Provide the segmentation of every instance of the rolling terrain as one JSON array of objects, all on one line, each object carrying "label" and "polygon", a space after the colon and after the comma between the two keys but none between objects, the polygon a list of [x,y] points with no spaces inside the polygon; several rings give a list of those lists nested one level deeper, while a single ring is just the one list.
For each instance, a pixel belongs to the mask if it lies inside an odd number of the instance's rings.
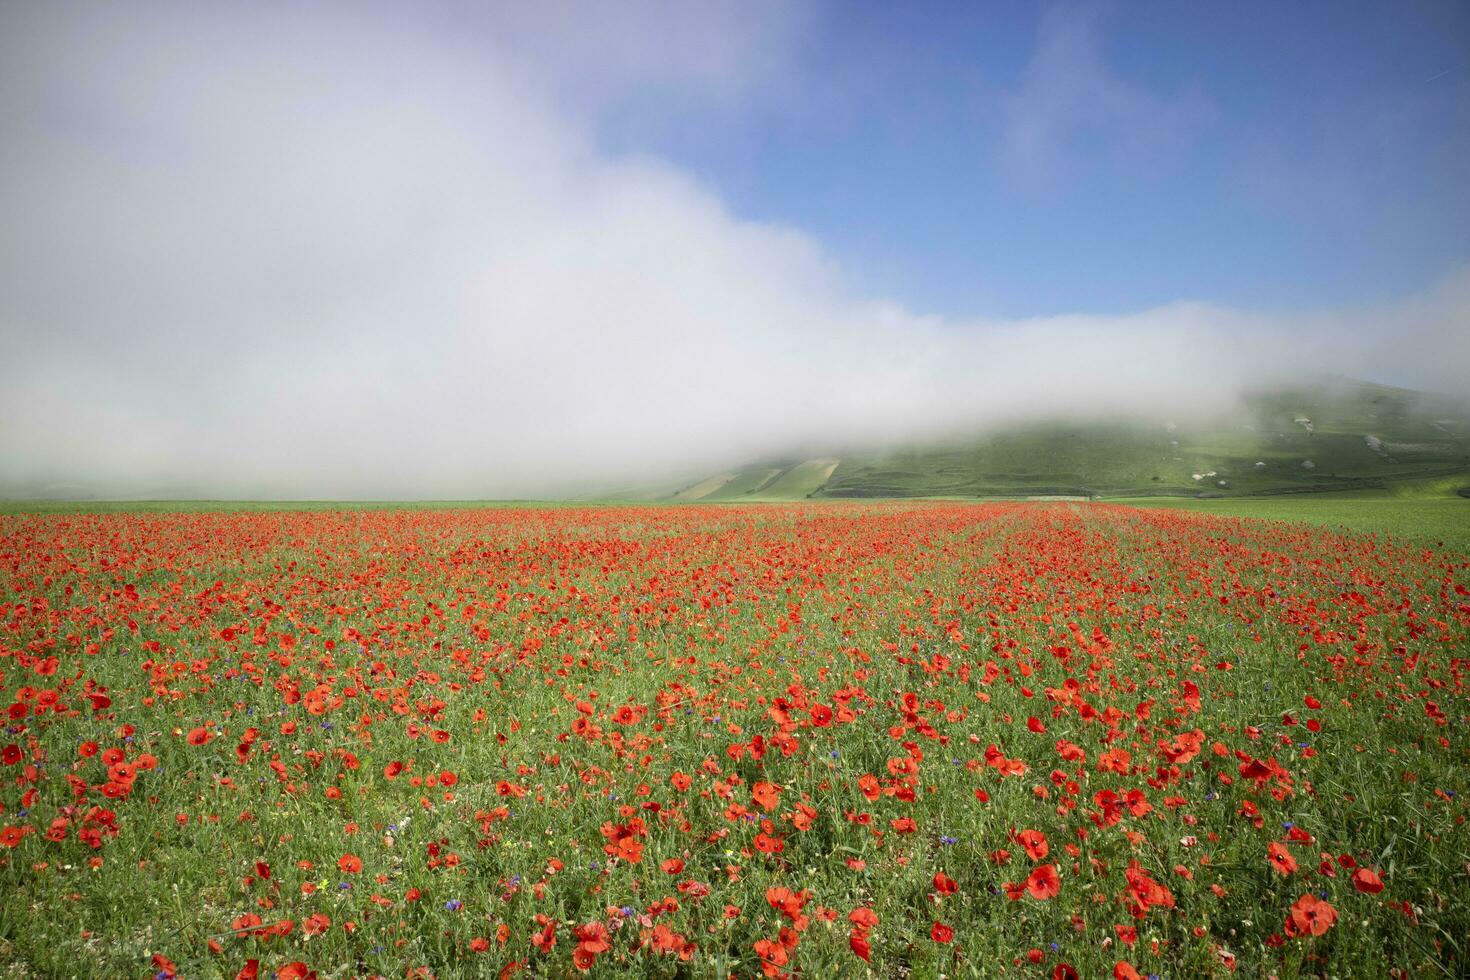
[{"label": "rolling terrain", "polygon": [[1251,394],[1233,418],[1207,425],[1162,419],[1156,422],[1029,422],[986,432],[970,439],[836,453],[820,458],[758,461],[681,487],[671,498],[682,500],[741,501],[823,498],[954,497],[1229,497],[1331,492],[1339,493],[1394,492],[1443,497],[1470,486],[1470,405],[1465,400],[1356,381],[1330,380]]}]

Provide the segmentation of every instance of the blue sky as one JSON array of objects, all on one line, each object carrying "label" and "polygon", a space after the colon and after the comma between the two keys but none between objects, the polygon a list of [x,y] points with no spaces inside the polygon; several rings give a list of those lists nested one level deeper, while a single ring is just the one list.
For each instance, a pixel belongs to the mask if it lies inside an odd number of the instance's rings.
[{"label": "blue sky", "polygon": [[1276,310],[1349,306],[1385,301],[1423,288],[1470,254],[1470,3],[1122,3],[1099,5],[831,3],[814,9],[791,40],[785,77],[738,100],[679,102],[665,85],[634,89],[601,116],[600,137],[612,150],[661,154],[715,185],[739,215],[794,224],[820,239],[856,277],[922,311],[952,315],[1026,316],[1078,311],[1120,312],[1184,298]]}]

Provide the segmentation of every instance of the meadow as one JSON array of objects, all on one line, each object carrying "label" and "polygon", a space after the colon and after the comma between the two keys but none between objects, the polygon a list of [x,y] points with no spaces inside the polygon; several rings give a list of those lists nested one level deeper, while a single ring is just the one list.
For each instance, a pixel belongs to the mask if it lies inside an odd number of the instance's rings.
[{"label": "meadow", "polygon": [[[1193,419],[1184,403],[1177,419],[1126,420],[1097,415],[1084,419],[1015,421],[948,437],[908,438],[887,447],[850,446],[822,460],[772,457],[687,484],[671,495],[682,500],[709,500],[953,498],[960,499],[1054,496],[1167,499],[1205,496],[1238,499],[1269,496],[1380,496],[1451,497],[1470,484],[1470,405],[1461,399],[1336,378],[1246,392],[1234,412]],[[628,499],[660,496],[646,490],[628,494]]]},{"label": "meadow", "polygon": [[1322,527],[1341,533],[1360,534],[1398,544],[1444,548],[1470,554],[1470,499],[1452,495],[1430,498],[1415,498],[1375,492],[1359,496],[1351,494],[1303,494],[1291,496],[1220,499],[1133,499],[1125,502],[1152,508],[1165,507],[1221,516],[1250,518]]},{"label": "meadow", "polygon": [[1470,969],[1469,737],[1470,545],[1398,522],[1383,528],[1260,521],[1237,514],[1085,503],[832,502],[709,506],[163,510],[0,515],[0,688],[9,710],[0,758],[0,976],[301,978],[506,976],[683,977],[1464,976]]}]

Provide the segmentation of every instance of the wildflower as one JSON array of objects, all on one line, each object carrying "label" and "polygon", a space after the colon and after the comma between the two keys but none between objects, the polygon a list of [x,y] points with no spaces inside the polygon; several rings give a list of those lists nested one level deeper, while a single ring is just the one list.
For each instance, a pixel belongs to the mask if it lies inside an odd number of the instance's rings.
[{"label": "wildflower", "polygon": [[1288,937],[1311,936],[1320,936],[1326,933],[1337,921],[1337,910],[1329,903],[1309,893],[1302,896],[1293,904],[1285,921],[1284,931]]},{"label": "wildflower", "polygon": [[1360,868],[1354,871],[1351,879],[1356,890],[1363,893],[1376,894],[1383,891],[1385,886],[1380,876],[1374,871],[1367,868]]},{"label": "wildflower", "polygon": [[1032,871],[1025,882],[1025,888],[1027,893],[1037,900],[1049,900],[1060,893],[1060,880],[1054,865],[1047,864],[1039,866]]}]

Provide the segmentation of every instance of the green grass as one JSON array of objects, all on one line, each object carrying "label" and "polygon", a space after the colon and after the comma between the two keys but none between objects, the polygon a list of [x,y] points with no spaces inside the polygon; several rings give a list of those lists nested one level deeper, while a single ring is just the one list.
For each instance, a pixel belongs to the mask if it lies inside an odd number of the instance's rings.
[{"label": "green grass", "polygon": [[1147,507],[1168,507],[1218,515],[1300,523],[1390,536],[1395,539],[1470,553],[1470,500],[1458,497],[1420,498],[1382,494],[1377,497],[1340,498],[1335,495],[1306,495],[1290,498],[1253,498],[1208,500],[1141,498],[1119,501]]},{"label": "green grass", "polygon": [[757,467],[742,472],[723,486],[703,498],[709,500],[736,500],[748,497],[764,489],[781,475],[783,469],[775,467],[762,468]]},{"label": "green grass", "polygon": [[1129,422],[1037,422],[1014,424],[968,438],[914,443],[883,450],[857,449],[839,453],[840,463],[826,480],[816,480],[822,471],[808,463],[792,468],[760,492],[747,495],[745,488],[766,481],[772,462],[764,461],[738,469],[729,486],[742,489],[709,495],[787,499],[815,496],[841,498],[962,498],[1082,495],[1108,497],[1217,495],[1231,497],[1321,492],[1443,495],[1470,484],[1470,405],[1464,401],[1359,382],[1324,381],[1250,395],[1232,417],[1203,422],[1180,418]]},{"label": "green grass", "polygon": [[830,458],[806,460],[783,471],[780,476],[752,496],[756,499],[771,500],[796,500],[805,498],[819,490],[828,480],[836,459]]},{"label": "green grass", "polygon": [[525,500],[334,501],[322,500],[73,500],[0,500],[0,514],[166,513],[302,512],[395,510],[399,509],[436,510],[567,506],[566,502],[552,502]]},{"label": "green grass", "polygon": [[[187,977],[229,977],[255,957],[263,978],[299,959],[322,976],[493,976],[514,960],[531,976],[570,977],[579,925],[616,927],[590,978],[760,976],[759,944],[793,928],[792,970],[811,977],[1049,977],[1065,961],[1082,976],[1112,976],[1116,961],[1175,977],[1463,976],[1470,959],[1470,879],[1463,874],[1470,775],[1462,665],[1470,621],[1461,610],[1467,558],[1246,522],[1226,526],[1178,511],[1086,505],[827,504],[760,508],[694,507],[219,516],[5,517],[0,523],[12,641],[0,685],[10,712],[0,828],[30,828],[0,850],[0,977],[148,977],[162,953]],[[1290,907],[1307,894],[1327,897],[1340,917],[1323,936],[1281,938]],[[121,798],[104,793],[114,775],[84,744],[156,761]],[[650,949],[634,912],[697,946],[688,963]],[[609,828],[643,822],[641,858],[608,860]],[[1061,879],[1051,898],[1005,895],[1044,861]],[[872,910],[871,966],[853,955],[851,912]],[[91,845],[79,833],[93,803],[115,815],[115,832]],[[807,893],[800,929],[771,903],[771,888]],[[232,928],[246,914],[294,926],[275,939]],[[1382,873],[1381,896],[1355,888],[1345,858]],[[1133,917],[1137,871],[1168,892]],[[1050,855],[1025,854],[1014,835],[1025,828],[1047,837]],[[1270,785],[1245,777],[1253,758],[1282,767]],[[1277,871],[1267,849],[1284,842],[1301,868]],[[1199,752],[1175,761],[1164,748],[1191,732]],[[1387,501],[1381,513],[1412,516],[1421,501]],[[559,942],[547,953],[532,944],[546,922]],[[1144,807],[1119,809],[1098,799],[1127,793]],[[953,944],[931,940],[935,921],[955,928]],[[1025,771],[997,769],[989,745]],[[757,800],[759,782],[778,792],[776,806]],[[816,707],[851,712],[818,723]]]},{"label": "green grass", "polygon": [[704,499],[717,492],[734,479],[737,474],[727,473],[721,473],[702,480],[675,493],[673,499],[681,501],[691,501]]}]

